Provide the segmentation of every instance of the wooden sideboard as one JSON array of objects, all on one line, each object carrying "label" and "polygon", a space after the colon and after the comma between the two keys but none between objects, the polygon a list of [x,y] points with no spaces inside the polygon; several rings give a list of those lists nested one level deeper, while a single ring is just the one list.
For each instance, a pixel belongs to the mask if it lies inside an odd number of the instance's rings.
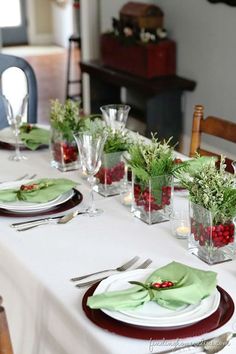
[{"label": "wooden sideboard", "polygon": [[[100,113],[99,107],[104,104],[121,103],[121,88],[125,87],[128,91],[130,95],[139,106],[138,110],[134,109],[136,104],[132,103],[131,115],[136,116],[136,112],[140,112],[147,126],[145,135],[150,136],[151,132],[158,132],[158,138],[168,138],[173,135],[173,142],[179,141],[182,133],[182,121],[181,98],[184,91],[193,91],[196,85],[194,81],[176,76],[167,76],[150,79],[146,79],[113,69],[105,66],[98,60],[92,61],[84,61],[80,62],[81,72],[89,74],[90,80],[90,87],[91,109],[91,113]],[[142,103],[142,107],[140,109],[140,103]]]}]

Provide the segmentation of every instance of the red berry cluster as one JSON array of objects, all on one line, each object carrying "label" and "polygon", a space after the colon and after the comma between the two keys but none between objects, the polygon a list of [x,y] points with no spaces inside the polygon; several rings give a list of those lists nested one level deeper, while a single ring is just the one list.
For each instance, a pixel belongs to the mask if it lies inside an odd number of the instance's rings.
[{"label": "red berry cluster", "polygon": [[183,162],[182,159],[178,158],[175,158],[174,161],[175,164],[179,164]]},{"label": "red berry cluster", "polygon": [[204,227],[203,223],[198,223],[194,220],[192,218],[191,223],[191,233],[193,233],[195,241],[198,241],[200,246],[204,246],[209,245],[212,239],[212,244],[213,246],[218,248],[223,247],[229,244],[234,242],[234,237],[235,227],[233,223],[221,224],[215,225],[217,226],[210,226]]},{"label": "red berry cluster", "polygon": [[137,206],[143,206],[144,210],[147,211],[154,211],[163,209],[165,206],[170,204],[171,196],[171,187],[169,186],[163,186],[162,189],[161,200],[161,204],[157,204],[154,196],[149,190],[149,188],[145,188],[143,191],[139,184],[134,184],[134,198]]},{"label": "red berry cluster", "polygon": [[20,188],[21,191],[28,191],[37,190],[39,189],[39,185],[37,184],[32,184],[30,185],[21,185]]},{"label": "red berry cluster", "polygon": [[77,160],[78,156],[78,151],[76,146],[72,144],[67,143],[56,142],[53,146],[54,159],[59,162],[63,162],[66,164],[68,164]]},{"label": "red berry cluster", "polygon": [[171,281],[163,281],[161,282],[156,282],[152,283],[152,287],[157,288],[166,288],[174,286],[174,283]]},{"label": "red berry cluster", "polygon": [[125,166],[124,162],[120,162],[111,168],[109,168],[101,167],[96,176],[101,184],[105,184],[110,185],[114,182],[118,182],[124,177],[125,173]]}]

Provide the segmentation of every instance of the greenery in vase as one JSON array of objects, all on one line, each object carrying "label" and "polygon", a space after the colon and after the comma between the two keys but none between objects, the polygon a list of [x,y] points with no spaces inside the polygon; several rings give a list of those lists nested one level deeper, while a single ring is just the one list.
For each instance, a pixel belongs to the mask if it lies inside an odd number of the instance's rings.
[{"label": "greenery in vase", "polygon": [[93,134],[103,134],[107,136],[106,141],[104,147],[104,152],[106,153],[110,153],[127,151],[130,147],[131,143],[130,139],[127,133],[122,131],[113,131],[110,127],[106,127],[104,121],[99,118],[101,117],[95,116],[90,116],[86,118],[88,119],[82,119],[81,122],[80,127],[80,131],[84,131],[89,132]]},{"label": "greenery in vase", "polygon": [[69,142],[73,141],[73,133],[78,130],[80,129],[79,103],[71,100],[67,100],[64,105],[57,99],[51,101],[50,121],[53,128],[63,133],[63,138]]},{"label": "greenery in vase", "polygon": [[[228,173],[225,172],[225,167],[224,160],[222,157],[219,170],[215,167],[215,158],[207,158],[199,169],[190,169],[183,173],[179,172],[178,177],[182,185],[186,187],[189,191],[189,197],[192,202],[203,207],[211,212],[213,216],[213,224],[223,223],[227,222],[236,216],[236,189],[234,183],[234,177]],[[196,157],[195,161],[197,161],[201,158]]]},{"label": "greenery in vase", "polygon": [[131,143],[130,138],[129,138],[127,133],[126,132],[118,131],[113,131],[109,128],[106,129],[107,137],[104,147],[104,153],[111,153],[128,151],[130,147]]},{"label": "greenery in vase", "polygon": [[153,135],[150,143],[142,141],[138,141],[131,146],[129,150],[129,156],[127,159],[128,163],[132,170],[135,174],[141,181],[146,182],[153,177],[165,175],[173,175],[175,170],[182,168],[182,164],[176,164],[175,161],[173,152],[175,148],[170,144],[171,138],[166,141],[160,141]]},{"label": "greenery in vase", "polygon": [[79,123],[78,131],[83,132],[88,132],[92,134],[93,135],[97,135],[104,134],[105,124],[102,119],[101,115],[97,114],[91,114],[93,115],[83,116],[81,119]]}]

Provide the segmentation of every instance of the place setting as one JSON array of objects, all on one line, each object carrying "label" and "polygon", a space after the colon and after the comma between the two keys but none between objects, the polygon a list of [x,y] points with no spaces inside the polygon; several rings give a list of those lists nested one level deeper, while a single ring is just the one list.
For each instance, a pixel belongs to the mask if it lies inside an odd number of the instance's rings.
[{"label": "place setting", "polygon": [[9,159],[16,161],[19,161],[27,158],[20,152],[23,150],[35,150],[49,147],[50,136],[50,132],[46,127],[41,125],[35,124],[24,123],[23,120],[27,106],[29,97],[27,94],[23,99],[16,113],[14,112],[11,104],[7,98],[3,94],[2,97],[3,102],[9,127],[0,130],[0,148],[8,150],[15,150],[14,155],[10,155]]},{"label": "place setting", "polygon": [[45,178],[40,179],[26,180],[1,183],[0,188],[0,212],[1,216],[12,217],[32,217],[40,215],[48,215],[69,210],[73,208],[82,202],[83,197],[80,191],[76,188],[77,183],[71,180],[63,178],[57,178],[53,179]]},{"label": "place setting", "polygon": [[110,276],[90,286],[83,296],[82,305],[85,314],[89,320],[99,327],[115,334],[127,337],[140,339],[153,340],[185,338],[199,336],[213,331],[220,328],[228,322],[234,313],[234,303],[232,297],[221,287],[217,283],[217,274],[213,271],[207,271],[191,267],[178,262],[173,261],[169,263],[159,261],[160,267],[156,269],[144,269],[126,270]]}]

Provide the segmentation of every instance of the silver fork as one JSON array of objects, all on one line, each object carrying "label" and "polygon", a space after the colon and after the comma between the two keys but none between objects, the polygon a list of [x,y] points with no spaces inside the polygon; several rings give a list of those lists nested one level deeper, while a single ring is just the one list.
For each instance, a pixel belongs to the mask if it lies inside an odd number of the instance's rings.
[{"label": "silver fork", "polygon": [[[29,175],[27,174],[26,174],[22,176],[18,178],[17,178],[14,180],[12,181],[19,181],[24,179]],[[5,183],[9,181],[7,181],[1,181],[0,183]]]},{"label": "silver fork", "polygon": [[[80,288],[89,286],[101,281],[107,278],[108,277],[105,277],[96,279],[90,281],[77,284],[76,287]],[[141,265],[140,265],[133,270],[143,269],[146,269],[152,262],[152,260],[150,259],[145,260]]]},{"label": "silver fork", "polygon": [[[27,178],[28,179],[32,179],[36,177],[38,175],[36,174],[31,175],[33,176],[28,177],[28,172],[27,174],[23,174],[25,175],[18,177],[20,178],[16,178],[16,179],[12,181],[19,181],[23,180]],[[0,184],[3,183],[9,182],[7,181],[1,181]]]},{"label": "silver fork", "polygon": [[72,281],[79,281],[84,279],[93,275],[95,275],[108,272],[111,271],[125,271],[129,268],[136,262],[137,262],[139,258],[140,257],[136,256],[124,264],[114,269],[108,269],[92,273],[87,274],[82,276],[76,277],[69,279]]},{"label": "silver fork", "polygon": [[34,174],[32,175],[27,179],[34,179],[37,175],[38,174]]}]

